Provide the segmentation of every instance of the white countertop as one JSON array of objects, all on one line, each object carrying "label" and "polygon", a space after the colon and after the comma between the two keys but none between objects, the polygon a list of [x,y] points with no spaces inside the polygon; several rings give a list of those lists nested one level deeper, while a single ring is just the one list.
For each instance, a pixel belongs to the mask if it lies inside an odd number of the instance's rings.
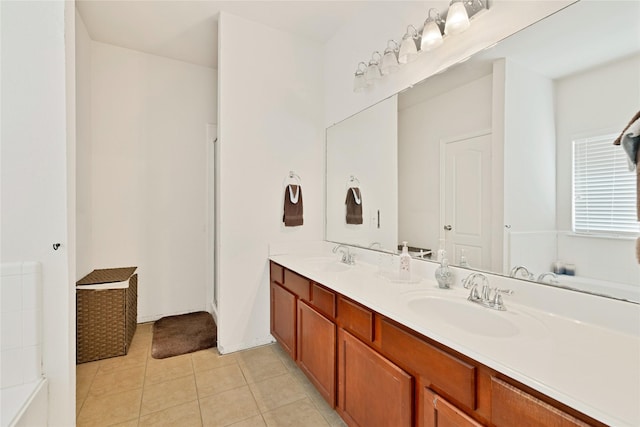
[{"label": "white countertop", "polygon": [[[478,306],[465,300],[469,292],[459,285],[460,277],[452,290],[440,290],[431,274],[423,274],[429,269],[435,269],[436,263],[413,262],[412,273],[419,283],[395,283],[379,275],[380,267],[360,261],[354,266],[325,267],[330,254],[306,256],[298,254],[270,255],[271,260],[356,301],[385,316],[408,327],[602,422],[614,426],[640,427],[640,336],[637,332],[640,320],[640,305],[603,298],[593,298],[574,293],[567,294],[567,305],[581,304],[585,313],[594,313],[594,322],[570,317],[554,308],[563,306],[565,296],[562,290],[541,286],[536,287],[535,292],[543,292],[532,305],[526,304],[526,298],[534,299],[530,289],[517,289],[523,282],[487,274],[492,284],[516,286],[516,294],[525,295],[518,298],[504,297],[507,311],[501,312]],[[501,326],[500,315],[515,332],[507,330],[475,329],[484,327],[445,310],[428,310],[414,305],[414,301],[424,297],[431,300],[446,300],[453,303],[453,308],[470,306],[469,315],[497,321],[496,326]],[[612,311],[611,317],[622,325],[631,322],[628,328],[614,329],[609,323],[599,324],[598,319],[606,318],[600,310]],[[550,309],[541,309],[539,300],[551,299]],[[416,274],[415,263],[423,270]],[[458,270],[459,275],[469,273],[465,270]]]}]

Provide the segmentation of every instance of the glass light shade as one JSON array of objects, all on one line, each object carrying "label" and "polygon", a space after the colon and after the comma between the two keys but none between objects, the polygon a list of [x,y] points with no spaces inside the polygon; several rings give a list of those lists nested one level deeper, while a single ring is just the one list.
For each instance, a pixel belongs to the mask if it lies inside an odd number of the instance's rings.
[{"label": "glass light shade", "polygon": [[402,64],[408,63],[416,59],[417,55],[417,49],[415,41],[412,37],[407,35],[403,39],[400,48],[398,56],[398,62]]},{"label": "glass light shade", "polygon": [[394,51],[392,50],[386,50],[382,59],[380,66],[380,70],[383,75],[387,75],[394,72],[398,70],[399,66],[398,60]]},{"label": "glass light shade", "polygon": [[442,34],[438,25],[433,19],[429,19],[425,24],[422,34],[421,43],[421,50],[425,51],[429,51],[434,49],[440,46],[443,42]]},{"label": "glass light shade", "polygon": [[381,71],[376,61],[370,61],[364,74],[364,76],[367,82],[373,82],[373,81],[381,78],[382,76]]},{"label": "glass light shade", "polygon": [[453,35],[461,33],[469,28],[470,24],[468,15],[465,7],[463,1],[456,1],[451,4],[448,11],[446,20],[444,33],[447,35]]},{"label": "glass light shade", "polygon": [[354,89],[353,87],[354,92],[361,92],[365,90],[368,84],[363,73],[360,72],[355,74],[354,81]]}]

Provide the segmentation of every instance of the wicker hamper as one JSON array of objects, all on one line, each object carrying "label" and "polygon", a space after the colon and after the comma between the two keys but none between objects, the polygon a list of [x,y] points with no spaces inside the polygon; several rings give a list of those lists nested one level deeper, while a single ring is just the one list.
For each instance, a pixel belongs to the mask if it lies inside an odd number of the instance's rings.
[{"label": "wicker hamper", "polygon": [[[77,334],[76,339],[78,364],[111,357],[126,355],[130,345],[137,326],[137,274],[133,274],[137,267],[102,269],[95,270],[77,282],[76,290],[77,316]],[[108,284],[128,281],[128,287],[111,289],[106,285],[107,289],[89,289],[88,285]]]}]

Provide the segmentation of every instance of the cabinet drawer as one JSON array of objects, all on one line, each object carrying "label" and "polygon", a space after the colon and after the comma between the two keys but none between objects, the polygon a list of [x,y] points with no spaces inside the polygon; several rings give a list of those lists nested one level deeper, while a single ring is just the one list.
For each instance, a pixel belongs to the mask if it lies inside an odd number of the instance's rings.
[{"label": "cabinet drawer", "polygon": [[338,299],[338,322],[341,327],[355,334],[361,338],[366,340],[372,342],[374,338],[373,323],[373,312],[366,308],[356,303],[339,296]]},{"label": "cabinet drawer", "polygon": [[433,346],[392,324],[387,319],[382,319],[381,324],[381,351],[410,372],[423,378],[424,385],[455,400],[469,409],[476,410],[476,367],[465,362]]},{"label": "cabinet drawer", "polygon": [[522,427],[543,425],[549,427],[562,427],[587,426],[589,425],[557,408],[552,406],[516,387],[492,376],[491,381],[491,421],[496,427],[517,425]]},{"label": "cabinet drawer", "polygon": [[284,280],[284,268],[281,266],[271,261],[270,264],[270,280],[276,282],[280,284],[283,284]]},{"label": "cabinet drawer", "polygon": [[309,302],[310,298],[310,281],[307,279],[289,270],[285,269],[284,272],[284,281],[283,286],[292,292],[300,298]]},{"label": "cabinet drawer", "polygon": [[314,307],[319,311],[327,316],[331,318],[335,318],[336,304],[336,296],[334,292],[324,288],[315,283],[312,283],[311,302]]}]

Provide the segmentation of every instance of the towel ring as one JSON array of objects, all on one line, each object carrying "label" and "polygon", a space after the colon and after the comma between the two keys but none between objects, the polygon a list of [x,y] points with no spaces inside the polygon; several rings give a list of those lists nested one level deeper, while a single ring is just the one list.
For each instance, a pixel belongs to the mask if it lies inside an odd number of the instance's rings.
[{"label": "towel ring", "polygon": [[360,182],[356,176],[354,175],[350,175],[350,176],[346,183],[346,187],[347,189],[352,187],[359,188],[360,186]]},{"label": "towel ring", "polygon": [[285,178],[283,182],[283,187],[285,187],[290,183],[297,184],[295,185],[301,186],[301,180],[300,176],[293,171],[289,171],[288,175]]}]

